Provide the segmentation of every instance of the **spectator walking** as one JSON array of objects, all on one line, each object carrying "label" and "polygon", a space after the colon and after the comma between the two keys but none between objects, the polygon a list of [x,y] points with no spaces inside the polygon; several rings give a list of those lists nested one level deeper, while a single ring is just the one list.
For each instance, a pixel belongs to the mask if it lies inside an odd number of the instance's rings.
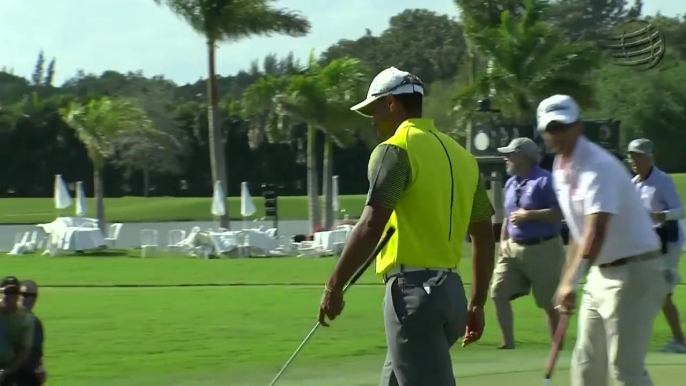
[{"label": "spectator walking", "polygon": [[554,307],[554,296],[558,286],[565,260],[565,252],[560,234],[562,217],[555,194],[551,173],[539,167],[540,153],[537,144],[529,138],[516,138],[507,146],[497,150],[506,157],[506,170],[512,177],[508,179],[504,187],[505,193],[505,219],[501,232],[500,248],[501,254],[494,271],[491,292],[501,333],[501,349],[515,349],[514,320],[511,301],[532,292],[536,305],[545,312],[552,340],[559,318],[559,313]]},{"label": "spectator walking", "polygon": [[662,310],[672,333],[672,340],[662,348],[662,352],[679,353],[686,353],[686,343],[680,323],[679,312],[672,298],[672,294],[680,280],[678,268],[685,236],[678,222],[686,217],[680,197],[670,176],[659,169],[654,165],[653,152],[654,148],[653,141],[643,138],[631,141],[628,147],[628,154],[633,171],[637,175],[632,179],[646,209],[652,217],[655,229],[661,241],[661,250],[670,271],[671,286],[670,291],[665,300]]}]

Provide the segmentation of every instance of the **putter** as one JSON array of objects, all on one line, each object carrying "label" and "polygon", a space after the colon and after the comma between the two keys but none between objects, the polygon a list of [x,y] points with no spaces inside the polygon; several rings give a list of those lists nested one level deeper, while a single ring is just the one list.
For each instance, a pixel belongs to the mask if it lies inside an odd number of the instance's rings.
[{"label": "putter", "polygon": [[[344,293],[358,280],[375,259],[377,255],[381,252],[395,232],[395,228],[391,227],[388,230],[366,262],[361,266],[351,279],[350,282],[345,285],[343,292]],[[291,363],[320,326],[318,321],[315,326],[314,326],[284,365],[268,386],[274,386]]]},{"label": "putter", "polygon": [[560,351],[561,343],[566,331],[568,320],[569,315],[565,313],[561,315],[558,324],[554,337],[553,342],[552,348],[546,368],[545,376],[544,377],[543,386],[552,386],[552,376]]}]

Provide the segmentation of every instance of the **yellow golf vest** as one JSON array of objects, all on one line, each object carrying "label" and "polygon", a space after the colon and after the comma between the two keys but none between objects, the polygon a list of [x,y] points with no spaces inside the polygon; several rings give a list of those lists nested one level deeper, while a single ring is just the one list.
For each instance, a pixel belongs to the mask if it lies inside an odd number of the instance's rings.
[{"label": "yellow golf vest", "polygon": [[396,231],[389,242],[376,259],[376,273],[381,275],[393,268],[401,265],[412,268],[458,268],[462,249],[470,219],[473,201],[479,178],[479,169],[475,158],[454,140],[436,129],[432,119],[410,119],[401,124],[394,135],[383,143],[397,146],[406,150],[410,161],[413,180],[402,196],[388,222],[386,228],[395,227]]}]

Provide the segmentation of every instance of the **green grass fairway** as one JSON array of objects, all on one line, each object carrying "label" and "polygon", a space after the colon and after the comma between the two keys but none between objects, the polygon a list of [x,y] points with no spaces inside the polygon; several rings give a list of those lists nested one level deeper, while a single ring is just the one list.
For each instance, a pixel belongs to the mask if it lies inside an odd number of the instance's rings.
[{"label": "green grass fairway", "polygon": [[[0,266],[0,275],[15,274],[21,279],[33,278],[44,285],[36,312],[42,317],[46,330],[46,364],[51,386],[216,385],[266,385],[316,322],[316,312],[324,281],[335,263],[333,258],[306,258],[201,260],[182,258],[147,259],[102,257],[3,257]],[[327,385],[353,386],[376,385],[385,350],[381,309],[383,289],[378,278],[368,274],[346,297],[346,310],[330,329],[320,329],[285,374],[280,385],[322,386]],[[549,348],[543,317],[528,297],[515,302],[517,351],[497,351],[498,338],[493,312],[489,304],[486,334],[481,342],[467,348],[456,347],[453,351],[456,372],[460,385],[491,386],[505,381],[512,386],[528,386],[540,383]],[[686,375],[686,355],[651,353],[649,359],[656,384],[680,384]],[[561,360],[555,385],[568,385],[569,343]],[[659,317],[655,330],[654,347],[663,344],[669,336],[665,322]],[[686,310],[686,287],[680,285],[675,297],[682,310]],[[129,288],[94,288],[87,285],[132,285],[136,284],[165,287]],[[462,269],[468,278],[469,260],[464,259]],[[218,287],[182,286],[203,284],[223,285]],[[574,335],[575,321],[571,321],[570,338]],[[85,286],[67,289],[59,286]]]},{"label": "green grass fairway", "polygon": [[[105,205],[108,222],[153,222],[176,221],[211,221],[212,217],[210,213],[211,197],[198,198],[155,197],[151,198],[135,197],[125,197],[121,198],[105,198]],[[52,198],[6,198],[0,200],[0,224],[30,224],[51,222],[57,215]],[[308,216],[307,198],[302,196],[291,196],[278,198],[279,220],[306,220]],[[364,204],[365,195],[340,196],[340,206],[352,217],[358,217]],[[682,199],[686,199],[686,174],[671,174]],[[240,212],[240,197],[229,197],[228,202],[228,209],[231,217],[239,220]],[[255,196],[254,200],[257,212],[250,219],[264,217],[264,202],[262,197]],[[89,199],[87,216],[94,217],[94,199]],[[63,211],[62,215],[69,216],[73,215],[73,207]]]},{"label": "green grass fairway", "polygon": [[[173,197],[125,197],[121,198],[105,198],[106,217],[109,222],[154,222],[177,221],[213,221],[210,211],[211,205],[211,197],[199,198]],[[0,200],[0,224],[28,224],[45,223],[54,220],[57,215],[52,198],[6,198]],[[308,216],[308,207],[307,198],[302,196],[278,197],[278,212],[280,220],[306,220]],[[351,217],[358,217],[364,204],[364,195],[340,196],[340,207],[346,211]],[[240,219],[240,197],[231,197],[227,199],[229,215],[234,219]],[[247,219],[254,219],[264,217],[264,198],[255,196],[253,198],[257,213]],[[86,216],[95,218],[95,201],[91,198],[87,202],[88,212]],[[62,211],[62,216],[74,216],[74,206]]]}]

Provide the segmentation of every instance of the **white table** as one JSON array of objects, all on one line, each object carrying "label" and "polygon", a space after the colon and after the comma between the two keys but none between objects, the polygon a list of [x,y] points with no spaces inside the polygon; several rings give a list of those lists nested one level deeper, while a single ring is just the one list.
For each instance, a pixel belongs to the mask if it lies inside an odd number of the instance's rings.
[{"label": "white table", "polygon": [[[49,242],[56,250],[73,251],[88,250],[97,249],[106,245],[102,232],[96,228],[68,227],[62,232],[56,232],[49,235]],[[52,246],[48,245],[48,250],[50,250]]]},{"label": "white table", "polygon": [[230,231],[225,232],[209,232],[207,233],[210,240],[212,246],[216,249],[218,253],[222,253],[229,252],[237,248],[241,245],[241,240],[239,240],[240,232]]}]

